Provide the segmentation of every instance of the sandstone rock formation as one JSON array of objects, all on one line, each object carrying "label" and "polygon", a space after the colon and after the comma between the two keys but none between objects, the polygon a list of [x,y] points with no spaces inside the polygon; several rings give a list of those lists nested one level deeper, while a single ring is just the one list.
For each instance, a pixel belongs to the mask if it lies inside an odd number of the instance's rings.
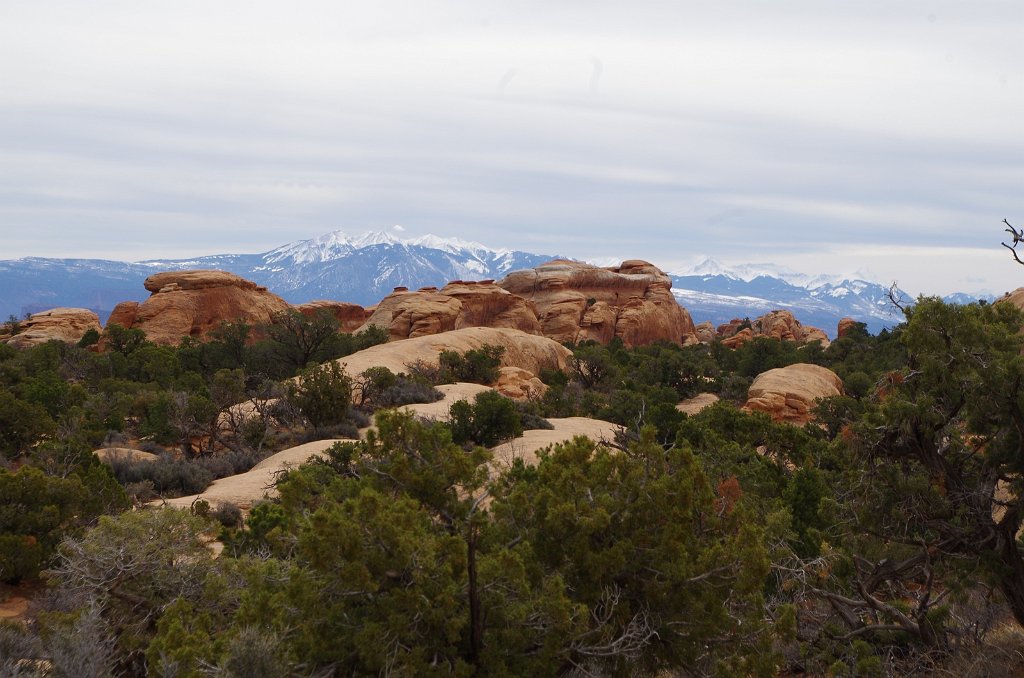
[{"label": "sandstone rock formation", "polygon": [[855,327],[859,324],[854,318],[844,317],[838,322],[837,331],[837,337],[841,338],[845,336]]},{"label": "sandstone rock formation", "polygon": [[6,343],[16,348],[26,348],[55,340],[67,343],[77,343],[89,329],[101,330],[98,315],[89,309],[60,307],[34,314],[27,320],[22,322],[20,332],[5,340]]},{"label": "sandstone rock formation", "polygon": [[329,439],[311,442],[281,451],[261,461],[248,472],[216,480],[200,494],[164,500],[162,499],[149,502],[153,507],[163,506],[186,508],[190,506],[198,499],[204,499],[214,506],[223,503],[231,503],[243,509],[248,509],[265,497],[273,497],[278,494],[274,483],[282,471],[296,467],[316,456],[322,456],[327,449],[339,440]]},{"label": "sandstone rock formation", "polygon": [[545,337],[528,334],[519,330],[503,328],[474,327],[449,331],[441,335],[429,335],[394,341],[370,347],[338,360],[352,376],[358,375],[370,367],[383,366],[396,373],[407,371],[407,365],[418,361],[437,366],[441,351],[450,350],[461,353],[487,345],[503,346],[505,350],[501,359],[501,365],[521,368],[535,375],[543,368],[565,369],[571,352],[559,343]]},{"label": "sandstone rock formation", "polygon": [[1024,310],[1024,286],[1007,293],[994,303],[1010,303],[1022,310]]},{"label": "sandstone rock formation", "polygon": [[498,379],[494,386],[495,390],[505,396],[514,400],[528,400],[542,397],[549,388],[540,379],[531,372],[519,367],[508,366],[500,368]]},{"label": "sandstone rock formation", "polygon": [[431,287],[412,292],[404,288],[398,288],[378,304],[363,327],[376,326],[386,329],[393,339],[402,339],[429,335],[470,327],[512,328],[533,334],[540,334],[540,325],[533,307],[521,297],[510,293],[488,280],[477,282],[453,281],[440,290]]},{"label": "sandstone rock formation", "polygon": [[513,272],[500,282],[501,287],[535,304],[543,334],[559,342],[576,342],[591,340],[606,343],[616,336],[631,347],[665,339],[678,344],[696,342],[693,321],[671,294],[671,280],[666,274],[647,262],[636,260],[625,261],[619,267],[601,268],[579,262],[556,260],[532,269]]},{"label": "sandstone rock formation", "polygon": [[722,344],[729,348],[735,349],[740,347],[754,339],[754,332],[751,328],[746,327],[732,335],[722,339]]},{"label": "sandstone rock formation", "polygon": [[827,347],[830,343],[824,331],[816,327],[802,325],[789,310],[775,310],[749,321],[749,335],[731,342],[727,341],[747,330],[745,320],[735,319],[718,326],[716,333],[726,345],[735,348],[755,337],[766,337],[781,340],[795,341],[802,344],[816,341],[821,343],[823,347]]},{"label": "sandstone rock formation", "polygon": [[573,440],[577,436],[586,437],[596,442],[614,441],[616,432],[623,428],[617,424],[601,420],[580,417],[548,418],[548,422],[552,425],[553,429],[535,429],[524,431],[523,435],[492,448],[494,455],[491,465],[495,471],[500,472],[512,466],[516,460],[521,460],[528,465],[535,466],[538,460],[537,452],[551,445]]},{"label": "sandstone rock formation", "polygon": [[316,300],[293,307],[307,317],[313,317],[324,310],[330,313],[338,322],[340,331],[346,333],[353,333],[362,326],[370,315],[368,311],[358,304],[346,302],[323,300]]},{"label": "sandstone rock formation", "polygon": [[274,314],[291,308],[287,302],[252,282],[227,272],[202,270],[159,273],[147,278],[144,285],[153,294],[141,304],[130,302],[118,304],[107,323],[116,323],[128,328],[142,329],[150,341],[159,344],[176,345],[186,336],[201,337],[225,321],[242,321],[254,325],[268,323]]},{"label": "sandstone rock formation", "polygon": [[811,411],[818,399],[842,394],[842,381],[835,373],[828,369],[817,365],[801,363],[766,371],[755,378],[748,391],[748,398],[743,408],[749,410],[767,412],[774,420],[802,425],[812,420]]},{"label": "sandstone rock formation", "polygon": [[691,416],[697,414],[704,409],[718,402],[720,399],[718,395],[711,393],[700,393],[693,397],[680,402],[676,405],[676,409]]},{"label": "sandstone rock formation", "polygon": [[710,321],[703,321],[695,326],[695,334],[699,342],[707,344],[713,342],[716,336],[715,327]]}]

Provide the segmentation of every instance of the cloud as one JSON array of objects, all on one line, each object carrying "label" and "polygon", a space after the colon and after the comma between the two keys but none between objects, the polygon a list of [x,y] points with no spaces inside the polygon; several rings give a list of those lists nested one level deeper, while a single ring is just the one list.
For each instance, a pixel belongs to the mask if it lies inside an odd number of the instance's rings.
[{"label": "cloud", "polygon": [[[943,247],[942,261],[956,267],[954,252],[1000,251],[1001,218],[1023,215],[1024,147],[1018,131],[1024,108],[1024,84],[1006,65],[1024,62],[1021,18],[1013,3],[789,3],[786,13],[763,3],[544,3],[452,2],[429,8],[408,1],[347,5],[327,2],[215,4],[184,0],[171,8],[147,3],[66,3],[58,13],[44,3],[17,3],[6,9],[0,38],[0,223],[20,236],[6,239],[4,257],[132,250],[140,257],[264,249],[338,228],[354,233],[401,223],[413,236],[435,231],[495,245],[586,257],[646,257],[662,265],[689,255],[798,261],[809,268],[846,262],[887,271],[902,261],[921,288],[938,282],[905,248]],[[970,276],[1003,285],[996,261],[971,254],[961,265],[983,266]]]}]

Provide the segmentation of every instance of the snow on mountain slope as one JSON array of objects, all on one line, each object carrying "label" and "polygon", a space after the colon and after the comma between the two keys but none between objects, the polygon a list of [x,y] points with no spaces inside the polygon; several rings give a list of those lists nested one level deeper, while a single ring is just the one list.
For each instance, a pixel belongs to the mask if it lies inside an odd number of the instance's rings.
[{"label": "snow on mountain slope", "polygon": [[[99,260],[30,258],[0,261],[0,314],[4,317],[61,306],[91,307],[104,321],[116,302],[145,299],[148,295],[141,282],[150,274],[163,270],[206,269],[227,270],[265,286],[294,304],[317,299],[336,299],[372,306],[398,286],[413,288],[443,285],[452,280],[500,279],[513,270],[533,267],[557,257],[504,249],[492,249],[481,243],[431,235],[403,240],[384,230],[356,235],[335,231],[309,239],[293,242],[260,254],[224,254],[174,260],[159,259],[131,263]],[[809,275],[764,263],[729,267],[705,257],[672,275],[675,296],[697,322],[709,320],[718,325],[735,317],[756,316],[777,308],[791,310],[801,322],[819,327],[833,336],[839,319],[848,316],[867,323],[872,332],[896,324],[902,318],[888,301],[888,286],[868,281],[864,276]],[[949,298],[958,302],[979,297],[962,294]],[[594,264],[615,266],[620,260],[608,259]]]}]

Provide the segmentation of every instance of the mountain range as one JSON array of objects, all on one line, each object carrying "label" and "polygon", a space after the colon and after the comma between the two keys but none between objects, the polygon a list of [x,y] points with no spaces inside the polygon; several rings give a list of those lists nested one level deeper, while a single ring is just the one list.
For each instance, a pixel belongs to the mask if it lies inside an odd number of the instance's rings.
[{"label": "mountain range", "polygon": [[[103,322],[117,303],[128,300],[144,300],[148,295],[142,284],[146,277],[158,271],[197,269],[224,269],[264,286],[293,304],[319,299],[332,299],[372,306],[397,287],[442,286],[452,280],[500,279],[511,271],[535,266],[560,256],[491,248],[479,243],[431,235],[403,240],[383,231],[350,236],[338,230],[316,238],[293,242],[261,254],[221,254],[188,259],[169,259],[128,262],[92,259],[26,258],[0,261],[0,317],[36,312],[58,306],[83,307],[95,310]],[[889,286],[866,280],[803,275],[768,265],[729,268],[707,258],[687,270],[671,273],[674,295],[697,322],[708,320],[717,325],[737,317],[755,317],[773,309],[789,309],[805,324],[817,326],[833,336],[839,319],[847,316],[866,323],[872,333],[897,324],[901,316],[888,299]],[[962,293],[948,299],[960,303],[976,298]]]}]

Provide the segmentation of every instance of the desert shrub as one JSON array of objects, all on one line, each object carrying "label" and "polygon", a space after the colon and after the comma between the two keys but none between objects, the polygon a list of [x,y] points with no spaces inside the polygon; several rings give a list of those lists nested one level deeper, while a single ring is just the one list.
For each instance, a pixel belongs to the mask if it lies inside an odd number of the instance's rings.
[{"label": "desert shrub", "polygon": [[236,505],[229,502],[221,502],[214,508],[210,514],[211,517],[219,522],[223,527],[230,528],[238,527],[242,522],[242,510]]},{"label": "desert shrub", "polygon": [[125,485],[125,492],[134,505],[140,505],[157,498],[153,483],[150,479],[138,482],[130,482]]},{"label": "desert shrub", "polygon": [[443,397],[440,391],[434,388],[429,381],[420,377],[411,377],[404,374],[395,374],[386,367],[378,366],[366,370],[358,379],[360,394],[360,408],[367,411],[400,406],[409,404],[434,402]]},{"label": "desert shrub", "polygon": [[174,459],[169,455],[163,455],[152,461],[135,461],[123,458],[112,458],[110,462],[114,477],[124,486],[147,481],[151,482],[153,491],[160,495],[188,495],[201,493],[215,479],[214,474],[200,463]]},{"label": "desert shrub", "polygon": [[292,401],[305,418],[317,429],[343,423],[347,418],[350,404],[352,389],[351,379],[346,375],[342,367],[334,361],[302,370],[295,383],[290,386],[287,398]]},{"label": "desert shrub", "polygon": [[438,364],[434,364],[423,360],[417,360],[405,365],[406,371],[413,381],[430,385],[436,385],[448,383],[452,383],[454,379],[450,372],[446,370]]},{"label": "desert shrub", "polygon": [[472,349],[461,355],[454,351],[442,351],[439,357],[439,363],[442,369],[451,374],[452,380],[457,381],[486,384],[490,384],[497,380],[501,357],[505,350],[503,346],[485,345],[477,349]]},{"label": "desert shrub", "polygon": [[553,430],[554,426],[546,419],[536,414],[529,412],[520,414],[520,419],[523,430],[535,430],[539,429],[548,430]]},{"label": "desert shrub", "polygon": [[521,418],[514,402],[494,391],[486,391],[477,395],[472,405],[463,399],[452,404],[449,413],[453,441],[460,444],[473,443],[488,447],[495,446],[501,442],[521,435],[523,428]]}]

